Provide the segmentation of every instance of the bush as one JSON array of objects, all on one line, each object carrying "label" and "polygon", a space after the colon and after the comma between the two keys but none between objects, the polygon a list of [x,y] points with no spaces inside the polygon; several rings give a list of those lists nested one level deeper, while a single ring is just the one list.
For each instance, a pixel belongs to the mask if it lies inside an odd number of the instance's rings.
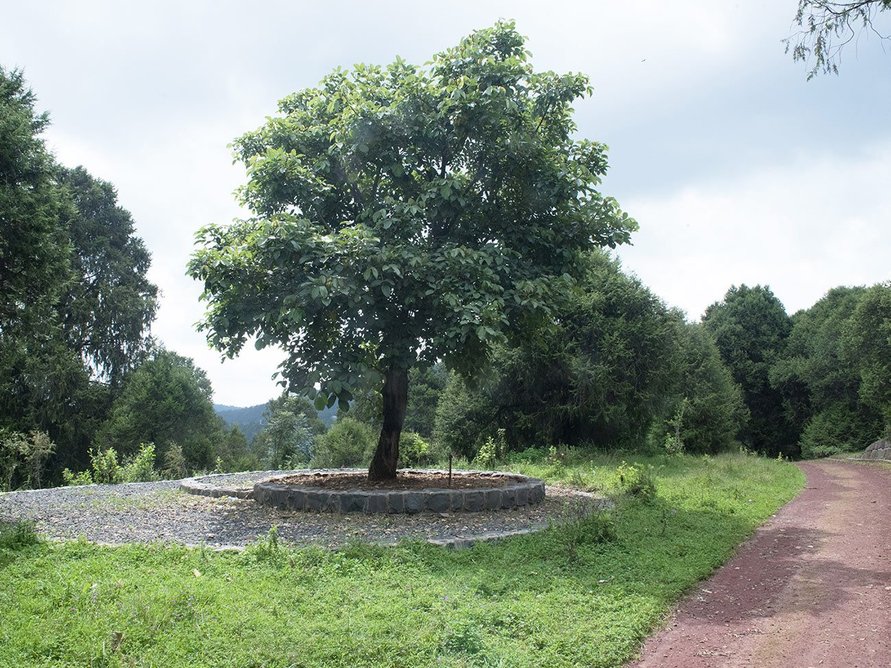
[{"label": "bush", "polygon": [[407,468],[418,467],[429,465],[431,454],[430,444],[417,433],[412,431],[403,431],[400,438],[399,455],[400,462],[402,466]]},{"label": "bush", "polygon": [[137,454],[124,465],[120,470],[120,481],[125,483],[130,482],[150,482],[160,479],[154,467],[155,459],[155,446],[151,443],[141,443]]},{"label": "bush", "polygon": [[12,523],[0,522],[0,550],[8,550],[13,551],[25,547],[37,544],[39,541],[33,522],[21,521]]},{"label": "bush", "polygon": [[618,489],[623,493],[647,502],[655,498],[656,494],[655,475],[653,467],[634,464],[630,465],[623,461],[616,470],[618,481]]},{"label": "bush", "polygon": [[63,485],[68,486],[80,486],[93,484],[93,479],[90,471],[84,471],[77,473],[72,472],[69,468],[65,468],[62,472]]},{"label": "bush", "polygon": [[116,450],[113,448],[109,448],[103,451],[90,449],[90,456],[93,481],[98,484],[116,484],[121,482],[121,473]]},{"label": "bush", "polygon": [[499,461],[504,458],[507,448],[504,429],[498,429],[495,438],[491,437],[487,438],[478,451],[473,461],[473,466],[482,469],[494,469]]},{"label": "bush", "polygon": [[168,447],[164,455],[164,464],[163,473],[169,479],[178,479],[183,478],[188,475],[188,469],[186,460],[181,446],[176,443],[172,443]]},{"label": "bush", "polygon": [[326,433],[317,437],[311,464],[315,468],[330,468],[364,466],[370,462],[376,443],[375,434],[372,428],[366,424],[349,417],[344,417],[337,420]]},{"label": "bush", "polygon": [[862,450],[882,434],[883,426],[881,418],[876,415],[870,415],[862,408],[858,410],[842,404],[835,404],[813,416],[806,424],[800,440],[802,458],[817,458],[829,456],[844,452],[852,452]]},{"label": "bush", "polygon": [[100,484],[114,484],[134,482],[146,482],[155,481],[160,478],[154,468],[155,454],[155,446],[151,443],[141,443],[137,454],[119,465],[117,451],[113,447],[103,451],[90,449],[90,457],[92,472],[86,471],[75,473],[66,468],[62,474],[64,484],[68,486],[84,485],[93,483]]}]

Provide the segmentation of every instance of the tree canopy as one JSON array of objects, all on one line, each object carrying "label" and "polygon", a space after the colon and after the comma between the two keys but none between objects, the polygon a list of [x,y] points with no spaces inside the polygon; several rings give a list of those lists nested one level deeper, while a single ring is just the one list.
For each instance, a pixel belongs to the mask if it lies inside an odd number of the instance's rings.
[{"label": "tree canopy", "polygon": [[336,70],[316,86],[282,99],[278,116],[235,141],[235,152],[249,172],[240,196],[255,216],[229,225],[211,225],[200,232],[189,272],[203,282],[207,313],[202,325],[212,345],[233,357],[253,335],[258,348],[276,344],[286,350],[281,375],[292,388],[317,388],[322,401],[348,401],[360,379],[374,373],[383,379],[383,425],[370,476],[394,476],[407,393],[407,369],[441,360],[468,375],[485,363],[492,345],[529,332],[545,318],[579,269],[579,257],[593,245],[613,247],[627,241],[636,224],[597,189],[607,165],[604,145],[575,138],[571,103],[591,90],[583,74],[534,73],[522,38],[511,23],[475,32],[422,68],[399,60],[386,67],[358,65],[352,71]]},{"label": "tree canopy", "polygon": [[792,325],[783,305],[768,286],[731,286],[722,301],[708,306],[703,318],[703,324],[714,337],[723,360],[742,390],[745,403],[751,415],[748,428],[743,433],[743,441],[752,449],[771,454],[796,454],[798,435],[783,409],[783,398],[779,391],[771,385],[769,377],[771,368],[782,356]]}]

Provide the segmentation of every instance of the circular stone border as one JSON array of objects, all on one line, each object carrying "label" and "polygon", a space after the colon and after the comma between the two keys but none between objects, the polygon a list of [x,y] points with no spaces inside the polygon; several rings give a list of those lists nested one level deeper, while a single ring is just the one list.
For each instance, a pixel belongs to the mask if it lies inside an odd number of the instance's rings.
[{"label": "circular stone border", "polygon": [[[541,502],[545,497],[545,486],[542,480],[508,472],[476,471],[456,471],[452,476],[475,476],[509,479],[517,481],[500,487],[459,489],[444,487],[431,487],[414,490],[332,490],[312,485],[303,486],[276,482],[275,478],[257,482],[253,488],[252,498],[261,504],[287,510],[342,513],[399,514],[463,512],[476,512],[516,508]],[[360,469],[303,470],[295,474],[315,477],[347,473],[364,472]],[[440,470],[401,469],[401,473],[446,473]]]}]

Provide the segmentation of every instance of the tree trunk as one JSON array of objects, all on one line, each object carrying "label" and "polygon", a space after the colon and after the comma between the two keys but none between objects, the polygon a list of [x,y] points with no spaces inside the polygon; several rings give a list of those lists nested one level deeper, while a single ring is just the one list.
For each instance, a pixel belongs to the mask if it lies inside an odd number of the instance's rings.
[{"label": "tree trunk", "polygon": [[382,390],[383,406],[383,414],[382,427],[377,447],[370,466],[368,476],[370,480],[392,480],[396,478],[399,452],[399,443],[406,412],[408,383],[408,374],[406,369],[391,368],[386,372],[384,385]]}]

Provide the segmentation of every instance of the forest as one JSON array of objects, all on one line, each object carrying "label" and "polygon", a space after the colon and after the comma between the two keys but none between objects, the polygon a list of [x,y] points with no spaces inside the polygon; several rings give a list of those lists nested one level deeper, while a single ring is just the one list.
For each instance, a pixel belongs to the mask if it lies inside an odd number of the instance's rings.
[{"label": "forest", "polygon": [[[625,242],[633,226],[620,218],[599,245],[582,251],[577,275],[567,289],[539,294],[548,304],[524,337],[499,337],[480,325],[481,348],[473,369],[455,363],[452,353],[423,357],[408,371],[405,422],[398,444],[400,466],[429,466],[453,457],[468,465],[488,468],[511,451],[568,447],[601,452],[714,453],[742,448],[771,457],[813,458],[861,450],[876,439],[891,436],[891,283],[835,287],[811,307],[790,315],[768,285],[733,285],[694,322],[625,270],[609,247]],[[0,491],[70,484],[179,478],[198,472],[313,466],[366,466],[374,453],[383,412],[380,375],[356,376],[352,391],[340,390],[323,396],[310,374],[292,373],[290,391],[266,404],[262,430],[249,441],[237,426],[228,426],[213,408],[213,389],[204,370],[150,336],[158,305],[158,289],[146,278],[151,258],[113,184],[91,176],[83,167],[61,166],[48,150],[42,135],[49,122],[20,70],[0,71]],[[318,415],[326,407],[340,407],[330,428]],[[249,154],[256,139],[246,135],[239,149]],[[199,257],[188,270],[198,279],[203,271]],[[261,182],[246,197],[265,197]],[[320,289],[313,298],[331,301]]]}]

